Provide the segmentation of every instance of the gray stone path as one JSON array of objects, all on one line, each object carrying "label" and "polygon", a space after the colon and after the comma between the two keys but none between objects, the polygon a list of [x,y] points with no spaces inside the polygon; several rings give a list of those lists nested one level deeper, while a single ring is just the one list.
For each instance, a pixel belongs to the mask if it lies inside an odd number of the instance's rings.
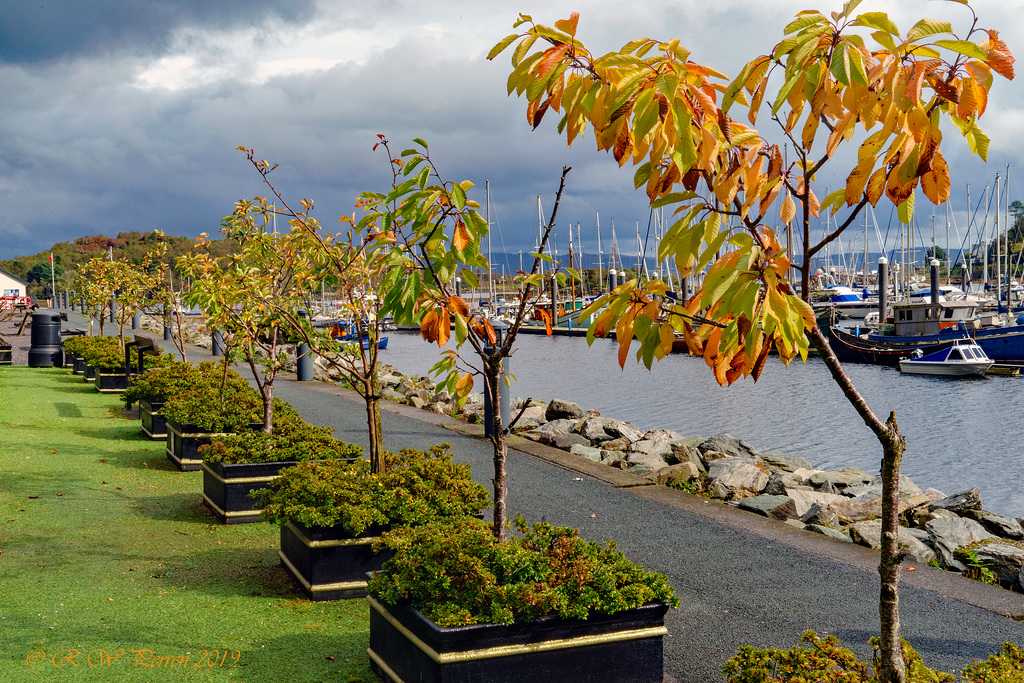
[{"label": "gray stone path", "polygon": [[[597,541],[613,539],[630,559],[668,576],[682,603],[666,617],[670,633],[665,642],[665,672],[679,682],[721,681],[721,665],[744,644],[766,647],[791,647],[806,629],[837,635],[863,659],[872,656],[867,641],[878,630],[878,553],[830,539],[664,487],[637,484],[643,480],[530,442],[522,442],[509,453],[509,511],[531,520],[578,527],[584,537]],[[985,658],[1007,640],[1024,644],[1024,596],[919,565],[912,571],[904,571],[901,601],[903,633],[931,667],[957,673],[973,658]],[[457,459],[471,463],[476,480],[490,488],[491,446],[466,425],[442,426],[453,420],[388,402],[384,417],[385,444],[389,450],[452,442]],[[275,394],[292,403],[309,422],[334,427],[338,438],[367,445],[364,404],[351,392],[323,384],[278,379]],[[209,359],[207,350],[190,350],[189,361]]]}]

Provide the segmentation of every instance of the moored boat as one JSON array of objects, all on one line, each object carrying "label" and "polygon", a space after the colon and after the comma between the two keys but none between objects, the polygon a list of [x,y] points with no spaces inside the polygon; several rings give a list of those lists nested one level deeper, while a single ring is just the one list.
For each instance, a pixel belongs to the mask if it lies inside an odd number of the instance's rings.
[{"label": "moored boat", "polygon": [[902,373],[953,377],[984,376],[987,370],[994,364],[979,345],[970,340],[958,340],[949,346],[926,355],[919,349],[915,351],[913,356],[899,360],[898,367]]}]

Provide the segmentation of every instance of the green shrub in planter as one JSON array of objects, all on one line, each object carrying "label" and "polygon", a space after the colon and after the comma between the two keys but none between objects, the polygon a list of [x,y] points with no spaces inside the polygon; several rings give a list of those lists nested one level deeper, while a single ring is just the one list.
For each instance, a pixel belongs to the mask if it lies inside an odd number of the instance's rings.
[{"label": "green shrub in planter", "polygon": [[[299,420],[294,422],[286,417],[287,408],[275,407],[275,430],[271,435],[260,432],[244,432],[219,436],[198,449],[207,463],[244,464],[269,463],[275,462],[344,459],[358,458],[362,456],[363,447],[342,441],[334,437],[332,428],[314,426]],[[286,418],[285,424],[281,423],[281,418]]]},{"label": "green shrub in planter", "polygon": [[[140,400],[145,400],[151,403],[163,401],[183,391],[200,387],[218,387],[223,377],[223,364],[204,360],[198,366],[188,362],[174,361],[175,355],[162,353],[159,357],[146,357],[145,363],[147,368],[122,395],[122,400],[129,406]],[[229,368],[228,376],[233,381],[245,381],[238,373]],[[171,361],[164,363],[165,357]]]},{"label": "green shrub in planter", "polygon": [[[837,636],[818,637],[814,631],[806,631],[801,641],[810,647],[795,646],[789,649],[761,649],[745,646],[723,666],[723,672],[728,683],[800,683],[806,681],[819,681],[823,683],[877,683],[879,679],[877,656],[873,664],[860,661],[852,651],[841,646]],[[1024,683],[1024,652],[1008,641],[998,653],[981,662],[975,660],[962,671],[962,680],[967,683]],[[906,640],[901,640],[907,683],[931,683],[952,682],[959,679],[950,674],[933,670],[926,666],[920,656]],[[869,641],[878,650],[878,638],[873,638]]]},{"label": "green shrub in planter", "polygon": [[220,433],[241,431],[251,423],[261,421],[263,416],[263,404],[259,395],[241,376],[229,377],[226,386],[200,385],[180,392],[168,398],[165,402],[161,412],[167,420],[183,425],[193,425],[202,433]]},{"label": "green shrub in planter", "polygon": [[380,532],[397,526],[422,524],[441,518],[479,514],[488,504],[488,490],[472,481],[468,464],[453,464],[450,445],[433,446],[428,452],[406,449],[397,454],[383,453],[389,471],[374,475],[369,460],[307,462],[283,469],[273,483],[273,489],[253,492],[252,496],[262,503],[264,516],[282,522],[280,557],[284,566],[311,600],[328,600],[361,597],[366,594],[366,573],[380,570],[383,563],[392,553],[388,550],[377,551],[374,546]]},{"label": "green shrub in planter", "polygon": [[540,522],[529,529],[521,517],[514,521],[520,535],[500,544],[487,523],[473,519],[447,520],[413,528],[397,529],[383,535],[378,545],[394,550],[395,555],[369,583],[368,590],[386,604],[408,603],[442,627],[490,623],[515,623],[549,615],[582,620],[595,613],[611,614],[658,602],[675,606],[679,603],[664,575],[650,572],[626,559],[613,543],[602,545],[580,539],[576,530]]},{"label": "green shrub in planter", "polygon": [[282,470],[274,489],[254,492],[264,510],[264,516],[278,522],[295,521],[307,527],[327,527],[340,526],[351,534],[361,534],[371,526],[390,527],[421,525],[437,519],[478,514],[490,504],[487,489],[472,481],[469,465],[453,463],[450,444],[430,447],[428,452],[404,448],[399,454],[385,453],[386,473],[371,473],[369,460],[360,460],[350,463],[334,461],[307,462]]},{"label": "green shrub in planter", "polygon": [[87,347],[90,342],[87,340],[94,339],[91,337],[77,336],[66,337],[62,342],[66,354],[81,355],[83,349]]},{"label": "green shrub in planter", "polygon": [[87,364],[96,367],[124,368],[124,356],[116,337],[96,336],[93,337],[78,337],[78,344],[72,347],[77,349],[75,353],[85,359]]}]

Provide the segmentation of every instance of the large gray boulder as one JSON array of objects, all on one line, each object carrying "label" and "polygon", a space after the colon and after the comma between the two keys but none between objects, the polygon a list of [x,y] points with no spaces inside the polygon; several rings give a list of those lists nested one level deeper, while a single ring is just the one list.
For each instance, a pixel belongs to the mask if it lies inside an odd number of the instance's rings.
[{"label": "large gray boulder", "polygon": [[925,528],[931,539],[931,545],[936,552],[943,567],[963,572],[967,568],[964,564],[954,557],[954,552],[960,548],[984,540],[996,538],[987,532],[979,523],[969,519],[961,518],[952,519],[943,517],[939,517],[926,522]]},{"label": "large gray boulder", "polygon": [[692,480],[699,476],[699,472],[696,467],[692,462],[685,462],[668,466],[656,471],[653,478],[658,484],[665,485],[679,485]]},{"label": "large gray boulder", "polygon": [[685,443],[683,435],[671,430],[659,429],[652,429],[643,434],[643,440],[662,442],[670,444],[678,442]]},{"label": "large gray boulder", "polygon": [[701,444],[698,449],[702,452],[715,451],[721,452],[730,457],[759,459],[759,453],[754,449],[741,440],[734,437],[728,434],[723,433],[712,436]]},{"label": "large gray boulder", "polygon": [[972,489],[956,494],[950,496],[937,502],[931,504],[929,510],[945,509],[955,513],[960,516],[965,516],[968,511],[982,509],[982,501],[980,491],[977,487]]},{"label": "large gray boulder", "polygon": [[[844,496],[829,504],[830,509],[837,513],[842,520],[846,522],[862,521],[867,519],[880,517],[882,513],[881,498],[862,499],[858,498],[848,498]],[[902,514],[911,509],[921,507],[928,504],[928,498],[922,495],[897,499],[897,514]]]},{"label": "large gray boulder", "polygon": [[689,462],[696,466],[699,472],[707,472],[700,455],[700,451],[696,447],[686,443],[684,440],[671,443],[672,453],[672,459],[679,463]]},{"label": "large gray boulder", "polygon": [[[902,550],[916,558],[919,562],[927,564],[936,560],[937,556],[935,551],[906,528],[898,528],[897,543]],[[850,527],[850,535],[854,542],[873,549],[880,549],[882,532],[881,522],[876,520],[870,520],[853,523]]]},{"label": "large gray boulder", "polygon": [[853,543],[852,539],[841,531],[827,526],[815,524],[808,524],[805,528],[806,530],[821,534],[837,540],[849,543]]},{"label": "large gray boulder", "polygon": [[[996,540],[991,542],[977,544],[969,549],[975,553],[976,561],[991,571],[1003,586],[1019,591],[1022,587],[1021,578],[1021,572],[1024,567],[1024,544],[1013,544],[1008,542]],[[961,553],[960,559],[967,564]]]},{"label": "large gray boulder", "polygon": [[990,512],[982,510],[969,510],[964,516],[979,522],[989,532],[997,536],[1013,540],[1021,540],[1024,536],[1024,529],[1016,519],[1006,517]]},{"label": "large gray boulder", "polygon": [[782,521],[799,517],[796,513],[796,508],[792,499],[787,496],[761,495],[742,499],[738,504],[739,508],[774,519]]},{"label": "large gray boulder", "polygon": [[770,474],[767,468],[764,464],[748,458],[727,458],[712,461],[708,467],[708,473],[710,480],[714,483],[732,490],[743,490],[758,493],[764,489],[768,482]]},{"label": "large gray boulder", "polygon": [[666,460],[666,462],[673,453],[671,443],[664,441],[657,441],[644,439],[631,444],[626,451],[630,454],[638,453],[656,455]]},{"label": "large gray boulder", "polygon": [[760,453],[762,459],[770,466],[788,472],[792,472],[799,469],[805,469],[809,470],[813,469],[812,465],[805,459],[795,456],[788,455],[776,450]]},{"label": "large gray boulder", "polygon": [[547,407],[545,414],[545,418],[549,421],[564,419],[578,419],[584,416],[584,410],[577,404],[563,399],[554,398],[550,402]]},{"label": "large gray boulder", "polygon": [[826,508],[831,504],[843,497],[835,494],[822,493],[809,488],[805,488],[796,486],[784,486],[785,495],[793,499],[798,515],[802,517],[805,514],[815,505]]},{"label": "large gray boulder", "polygon": [[847,467],[840,471],[822,471],[816,472],[808,478],[808,482],[813,486],[819,489],[826,486],[839,490],[858,485],[869,483],[872,477],[864,471],[851,467]]},{"label": "large gray boulder", "polygon": [[596,416],[583,418],[577,422],[575,429],[578,433],[586,438],[593,444],[598,444],[618,438],[606,430],[605,427],[617,421],[610,418]]},{"label": "large gray boulder", "polygon": [[[882,498],[882,481],[880,476],[873,478],[869,483],[850,486],[843,493],[848,496],[859,498]],[[921,489],[908,477],[902,474],[899,476],[898,491],[898,496],[902,498],[923,495]]]},{"label": "large gray boulder", "polygon": [[572,432],[577,423],[577,420],[571,419],[557,419],[548,422],[536,428],[536,431],[569,433]]},{"label": "large gray boulder", "polygon": [[639,451],[637,452],[627,452],[625,460],[628,466],[629,471],[645,474],[649,472],[656,472],[669,466],[663,456],[653,452]]},{"label": "large gray boulder", "polygon": [[825,506],[815,503],[800,517],[800,521],[807,525],[814,526],[822,526],[837,529],[841,526],[838,515]]},{"label": "large gray boulder", "polygon": [[602,453],[600,449],[582,444],[573,444],[568,451],[572,454],[593,462],[600,463],[602,462]]}]

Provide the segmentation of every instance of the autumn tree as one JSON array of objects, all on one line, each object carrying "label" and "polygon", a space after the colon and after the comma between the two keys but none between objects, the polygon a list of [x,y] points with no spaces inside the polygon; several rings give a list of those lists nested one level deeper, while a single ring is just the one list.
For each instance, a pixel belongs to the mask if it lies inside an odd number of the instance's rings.
[{"label": "autumn tree", "polygon": [[[493,450],[493,531],[498,540],[505,540],[507,532],[507,434],[511,426],[503,423],[499,397],[500,385],[511,380],[502,363],[511,353],[520,325],[534,307],[543,289],[544,277],[539,268],[551,236],[568,169],[564,168],[551,216],[542,233],[541,241],[530,272],[518,272],[513,285],[518,302],[513,319],[501,340],[490,320],[478,311],[473,311],[454,289],[457,276],[470,287],[479,286],[473,267],[490,269],[480,247],[489,227],[479,212],[479,204],[468,197],[471,181],[446,181],[428,153],[426,141],[415,139],[415,147],[393,155],[386,139],[382,136],[375,147],[387,151],[393,176],[391,190],[382,193],[366,192],[361,195],[366,213],[356,226],[376,238],[367,247],[372,257],[380,257],[388,264],[382,284],[384,312],[392,314],[398,325],[418,324],[422,338],[444,348],[454,334],[455,348],[442,351],[442,358],[431,371],[445,378],[443,386],[461,401],[473,390],[476,375],[484,379],[484,400],[489,403],[492,420],[489,432]],[[579,277],[572,271],[557,274],[559,285],[564,287],[568,277]],[[545,318],[550,335],[550,317]]]},{"label": "autumn tree", "polygon": [[82,266],[76,279],[74,289],[80,294],[87,316],[99,322],[99,335],[103,336],[107,312],[117,290],[120,266],[116,262],[104,257],[95,257]]},{"label": "autumn tree", "polygon": [[[379,376],[379,341],[385,316],[381,311],[384,293],[381,288],[388,264],[381,251],[368,252],[366,245],[376,237],[373,230],[356,230],[351,216],[341,219],[353,228],[344,232],[330,233],[312,216],[313,202],[305,197],[295,207],[280,194],[268,177],[276,166],[255,157],[253,150],[240,147],[273,194],[273,204],[263,197],[238,205],[236,211],[237,223],[255,226],[278,216],[286,219],[287,228],[277,242],[282,251],[296,255],[291,270],[292,296],[266,299],[264,303],[278,315],[291,334],[308,345],[310,351],[341,372],[363,399],[366,407],[369,446],[368,453],[373,472],[382,472],[385,467],[382,419],[380,401],[382,394]],[[340,298],[337,314],[355,328],[355,341],[345,341],[333,335],[331,326],[315,324],[312,316],[321,287],[329,287],[332,295]]]},{"label": "autumn tree", "polygon": [[[578,14],[546,27],[521,14],[515,26],[526,28],[503,39],[490,52],[491,59],[514,44],[508,92],[527,97],[527,122],[536,128],[548,112],[561,112],[558,128],[570,144],[591,126],[598,149],[610,151],[618,164],[635,166],[634,185],[645,190],[653,208],[671,207],[675,220],[661,243],[659,258],[672,258],[683,276],[706,271],[701,287],[689,300],[678,304],[667,297],[664,282],[630,283],[597,300],[580,318],[607,307],[588,328],[589,339],[614,333],[620,346],[619,363],[624,364],[636,339],[637,357],[647,365],[667,355],[677,334],[682,336],[692,354],[703,356],[721,385],[749,376],[757,381],[773,349],[785,365],[798,356],[805,361],[810,343],[818,350],[834,380],[882,446],[883,503],[881,577],[881,680],[888,683],[906,680],[899,644],[897,516],[898,474],[905,443],[892,412],[884,422],[872,411],[837,361],[808,304],[812,258],[853,224],[865,208],[886,199],[897,207],[901,222],[911,221],[918,190],[934,204],[949,198],[950,174],[942,150],[943,122],[985,160],[990,142],[979,126],[995,75],[1013,79],[1013,56],[994,30],[983,30],[966,0],[951,0],[963,6],[964,28],[957,33],[949,22],[923,18],[903,34],[884,12],[854,13],[861,0],[850,0],[829,15],[812,9],[798,14],[771,53],[754,58],[730,81],[720,72],[692,60],[680,41],[641,38],[603,56],[592,55],[577,37]],[[844,186],[820,199],[813,189],[844,144],[858,148]],[[810,230],[823,210],[835,216],[830,233],[815,243]],[[781,226],[792,223],[803,238],[784,246],[780,240]],[[787,142],[793,156],[787,161],[779,142]],[[759,117],[768,121],[767,133],[755,128]],[[799,272],[799,283],[789,282],[790,267]]]},{"label": "autumn tree", "polygon": [[[218,329],[229,330],[232,336],[231,349],[237,349],[250,369],[264,406],[263,433],[272,433],[274,425],[273,396],[275,380],[288,361],[285,350],[287,325],[278,308],[294,308],[298,306],[292,280],[296,265],[303,256],[284,247],[281,235],[269,231],[272,216],[268,208],[244,199],[237,203],[234,213],[222,220],[222,232],[240,243],[240,252],[220,259],[199,248],[177,260],[178,269],[193,281],[184,296],[185,303],[204,309],[209,324]],[[205,247],[208,240],[204,233],[197,241],[197,247]]]}]

